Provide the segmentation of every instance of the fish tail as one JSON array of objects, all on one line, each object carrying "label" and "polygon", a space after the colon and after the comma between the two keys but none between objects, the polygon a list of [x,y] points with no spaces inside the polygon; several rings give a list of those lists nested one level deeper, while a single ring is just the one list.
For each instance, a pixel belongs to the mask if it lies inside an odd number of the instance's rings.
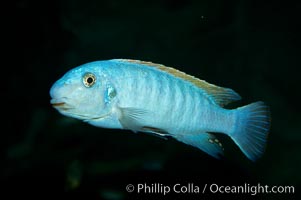
[{"label": "fish tail", "polygon": [[235,125],[234,131],[230,132],[230,136],[242,151],[250,160],[254,161],[261,157],[265,149],[266,142],[268,133],[270,126],[270,113],[268,107],[262,102],[257,102],[235,109],[236,115]]}]

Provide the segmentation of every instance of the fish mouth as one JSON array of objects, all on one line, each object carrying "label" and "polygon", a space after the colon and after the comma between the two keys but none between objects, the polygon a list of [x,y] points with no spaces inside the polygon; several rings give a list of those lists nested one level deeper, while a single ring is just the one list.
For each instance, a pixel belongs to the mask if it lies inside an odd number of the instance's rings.
[{"label": "fish mouth", "polygon": [[59,101],[55,99],[52,99],[50,102],[50,103],[54,108],[62,110],[68,110],[72,108],[68,106],[66,102],[62,101]]}]

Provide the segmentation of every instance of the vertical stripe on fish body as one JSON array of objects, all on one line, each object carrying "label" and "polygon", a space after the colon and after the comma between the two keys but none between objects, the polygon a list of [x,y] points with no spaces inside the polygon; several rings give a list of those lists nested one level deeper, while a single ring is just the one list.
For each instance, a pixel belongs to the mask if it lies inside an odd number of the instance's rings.
[{"label": "vertical stripe on fish body", "polygon": [[[257,102],[235,109],[230,110],[223,108],[224,105],[240,99],[239,95],[231,89],[216,86],[172,68],[161,65],[143,61],[120,59],[101,61],[88,63],[72,70],[77,77],[86,76],[95,73],[95,96],[90,96],[92,104],[98,98],[98,106],[95,102],[96,111],[87,110],[74,112],[70,111],[63,111],[61,106],[55,106],[62,114],[82,119],[93,125],[106,128],[120,128],[127,129],[137,132],[139,131],[152,133],[161,136],[171,136],[177,140],[200,149],[214,157],[219,158],[223,153],[223,148],[221,142],[214,136],[213,132],[222,133],[228,135],[239,147],[248,158],[252,160],[256,160],[263,154],[270,123],[269,111],[267,106],[262,102]],[[50,92],[54,103],[58,96],[56,91],[62,91],[61,86],[66,80],[59,80],[52,88]],[[72,76],[67,74],[65,78],[71,83]],[[90,112],[94,112],[93,118],[87,118]],[[96,107],[102,107],[103,114],[99,114],[100,110]],[[84,84],[90,84],[91,80],[84,82]],[[81,98],[85,98],[85,95],[81,93]],[[79,87],[82,93],[85,89]],[[104,98],[104,103],[101,102],[101,98]]]}]

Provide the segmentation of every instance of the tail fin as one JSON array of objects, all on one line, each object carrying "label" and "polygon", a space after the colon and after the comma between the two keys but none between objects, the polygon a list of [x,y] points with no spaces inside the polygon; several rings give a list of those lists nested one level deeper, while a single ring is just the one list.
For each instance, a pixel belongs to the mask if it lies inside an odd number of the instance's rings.
[{"label": "tail fin", "polygon": [[256,102],[236,109],[237,115],[236,122],[234,131],[229,135],[239,147],[242,151],[250,160],[254,161],[261,157],[265,149],[266,139],[267,141],[267,136],[270,126],[270,115],[268,107],[262,102]]}]

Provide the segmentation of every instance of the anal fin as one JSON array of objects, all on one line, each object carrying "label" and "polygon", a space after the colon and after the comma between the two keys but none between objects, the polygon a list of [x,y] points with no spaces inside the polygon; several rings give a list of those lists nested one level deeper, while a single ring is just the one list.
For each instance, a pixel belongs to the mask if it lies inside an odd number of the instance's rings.
[{"label": "anal fin", "polygon": [[220,157],[224,155],[223,152],[223,147],[222,145],[217,138],[213,135],[205,132],[206,133],[192,134],[184,134],[180,136],[176,137],[176,139],[184,143],[195,147],[201,150],[214,157],[219,159]]}]

